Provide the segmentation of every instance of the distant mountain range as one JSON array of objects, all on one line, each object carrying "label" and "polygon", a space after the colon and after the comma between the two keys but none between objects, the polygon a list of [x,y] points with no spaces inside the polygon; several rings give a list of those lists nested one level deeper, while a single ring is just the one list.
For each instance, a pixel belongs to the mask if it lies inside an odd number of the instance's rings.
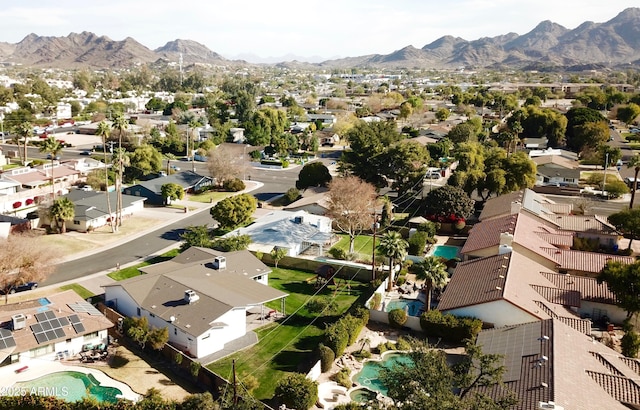
[{"label": "distant mountain range", "polygon": [[[409,45],[388,55],[371,55],[330,60],[317,63],[308,63],[296,61],[282,62],[277,65],[315,68],[365,67],[408,68],[509,68],[532,69],[581,67],[640,67],[640,8],[628,8],[609,21],[602,23],[586,22],[571,30],[550,21],[543,21],[531,31],[523,35],[512,33],[469,41],[457,37],[445,36],[419,49]],[[184,64],[201,63],[219,65],[249,65],[245,60],[229,60],[196,41],[176,39],[153,51],[129,37],[119,42],[90,32],[72,33],[65,37],[47,37],[30,34],[17,44],[0,42],[0,62],[21,64],[27,66],[69,68],[122,68],[137,64],[177,62],[182,53]]]}]

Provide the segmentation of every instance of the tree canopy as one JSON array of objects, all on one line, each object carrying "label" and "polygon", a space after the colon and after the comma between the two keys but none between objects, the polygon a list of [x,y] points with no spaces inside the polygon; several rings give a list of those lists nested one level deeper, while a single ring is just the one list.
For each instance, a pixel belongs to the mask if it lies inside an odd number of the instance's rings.
[{"label": "tree canopy", "polygon": [[640,209],[628,209],[617,212],[608,216],[608,222],[610,223],[630,239],[629,244],[629,249],[631,249],[632,241],[636,239],[640,239]]},{"label": "tree canopy", "polygon": [[299,174],[296,183],[296,189],[305,189],[309,187],[326,187],[331,182],[332,178],[327,167],[321,161],[314,161],[304,165]]},{"label": "tree canopy", "polygon": [[257,207],[257,200],[251,194],[241,194],[224,199],[216,204],[210,211],[211,216],[219,223],[221,228],[226,229],[233,229],[248,222],[253,214]]},{"label": "tree canopy", "polygon": [[631,264],[624,264],[618,261],[608,261],[597,277],[599,283],[605,282],[610,291],[614,293],[616,297],[616,304],[627,311],[627,318],[631,318],[635,314],[640,312],[640,262],[637,261]]},{"label": "tree canopy", "polygon": [[475,201],[468,196],[461,188],[448,185],[433,190],[427,194],[423,201],[424,212],[428,217],[436,219],[441,222],[454,222],[460,219],[466,219],[473,214]]},{"label": "tree canopy", "polygon": [[286,376],[277,383],[274,397],[278,404],[285,404],[287,408],[302,410],[306,410],[312,407],[318,399],[318,386],[316,382],[308,378],[304,374],[298,373],[293,373]]}]

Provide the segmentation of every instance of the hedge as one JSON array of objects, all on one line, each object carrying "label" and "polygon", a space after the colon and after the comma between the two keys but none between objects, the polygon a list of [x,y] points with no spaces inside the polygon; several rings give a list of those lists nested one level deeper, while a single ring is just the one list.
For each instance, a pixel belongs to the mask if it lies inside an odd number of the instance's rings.
[{"label": "hedge", "polygon": [[388,316],[389,324],[394,327],[397,328],[402,328],[402,326],[406,323],[407,319],[407,312],[403,309],[393,309],[393,310],[389,312]]},{"label": "hedge", "polygon": [[458,317],[448,314],[443,315],[439,310],[432,310],[423,313],[420,317],[420,322],[422,330],[430,336],[439,337],[448,341],[460,342],[468,339],[473,341],[482,328],[482,321],[478,319],[469,317]]},{"label": "hedge", "polygon": [[321,366],[321,370],[323,373],[329,371],[332,367],[333,363],[335,359],[335,355],[334,351],[330,348],[320,343],[319,347],[319,351]]},{"label": "hedge", "polygon": [[336,356],[339,356],[343,354],[347,346],[351,345],[356,342],[359,334],[368,321],[369,317],[367,311],[366,315],[363,308],[362,310],[356,309],[352,314],[350,313],[344,316],[334,323],[329,326],[325,331],[325,345],[332,349]]}]

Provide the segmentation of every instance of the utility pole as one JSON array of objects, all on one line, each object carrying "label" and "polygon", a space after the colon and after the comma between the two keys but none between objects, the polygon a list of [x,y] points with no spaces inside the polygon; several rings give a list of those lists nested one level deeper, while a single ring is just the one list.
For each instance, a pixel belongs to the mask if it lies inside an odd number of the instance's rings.
[{"label": "utility pole", "polygon": [[376,237],[377,229],[379,225],[377,218],[377,214],[375,208],[374,209],[373,231],[373,236],[372,257],[372,280],[374,280],[375,282],[376,276],[375,256],[376,250]]},{"label": "utility pole", "polygon": [[233,401],[234,409],[237,404],[237,386],[236,377],[235,362],[235,358],[232,362],[233,382]]},{"label": "utility pole", "polygon": [[603,177],[602,190],[602,195],[604,196],[606,180],[608,164],[609,153],[606,153],[605,156],[604,173]]}]

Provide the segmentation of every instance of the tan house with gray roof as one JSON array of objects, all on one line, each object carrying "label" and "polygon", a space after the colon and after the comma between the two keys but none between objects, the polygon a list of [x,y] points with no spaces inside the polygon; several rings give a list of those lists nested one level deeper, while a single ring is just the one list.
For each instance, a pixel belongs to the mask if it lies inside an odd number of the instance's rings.
[{"label": "tan house with gray roof", "polygon": [[200,358],[221,351],[228,343],[247,335],[247,313],[249,309],[259,309],[264,317],[269,312],[264,303],[280,299],[284,310],[284,299],[287,294],[266,285],[270,269],[248,251],[224,253],[205,248],[192,247],[169,261],[140,269],[146,274],[105,286],[105,302],[126,316],[148,318],[150,325],[169,329],[169,343],[193,357]]}]

